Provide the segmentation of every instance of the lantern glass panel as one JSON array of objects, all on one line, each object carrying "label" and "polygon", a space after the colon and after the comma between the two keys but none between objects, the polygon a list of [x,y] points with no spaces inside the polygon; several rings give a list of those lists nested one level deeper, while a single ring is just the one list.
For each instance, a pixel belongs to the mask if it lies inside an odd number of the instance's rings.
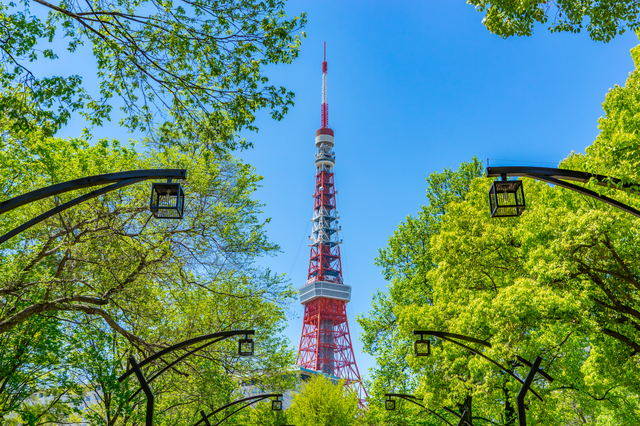
[{"label": "lantern glass panel", "polygon": [[238,354],[241,356],[253,356],[254,354],[254,343],[253,339],[240,339],[238,343]]},{"label": "lantern glass panel", "polygon": [[272,401],[272,411],[282,411],[282,401],[278,399],[279,400],[276,400]]},{"label": "lantern glass panel", "polygon": [[395,400],[392,400],[390,399],[385,401],[385,409],[389,411],[394,411],[395,409]]},{"label": "lantern glass panel", "polygon": [[154,217],[160,219],[182,219],[184,212],[184,200],[185,196],[180,183],[167,182],[165,183],[155,183],[152,185],[152,189],[150,205],[150,209]]},{"label": "lantern glass panel", "polygon": [[520,216],[525,209],[525,201],[522,181],[516,180],[514,181],[494,181],[490,189],[489,194],[490,208],[492,217],[511,217]]},{"label": "lantern glass panel", "polygon": [[421,339],[420,340],[416,340],[414,343],[414,355],[417,357],[425,356],[429,356],[430,354],[430,341]]}]

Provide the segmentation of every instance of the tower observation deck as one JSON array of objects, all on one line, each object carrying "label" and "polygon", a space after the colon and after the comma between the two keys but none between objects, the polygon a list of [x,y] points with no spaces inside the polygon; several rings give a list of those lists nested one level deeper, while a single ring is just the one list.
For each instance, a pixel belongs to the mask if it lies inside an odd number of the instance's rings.
[{"label": "tower observation deck", "polygon": [[316,173],[312,222],[312,233],[310,237],[310,257],[307,282],[300,290],[300,301],[305,307],[297,364],[302,367],[344,379],[346,386],[354,387],[358,393],[362,408],[368,395],[361,379],[356,363],[347,321],[346,306],[351,297],[351,287],[343,282],[340,251],[341,240],[339,236],[341,229],[336,204],[336,194],[333,169],[335,164],[334,141],[334,131],[329,127],[328,116],[326,44],[325,55],[322,67],[322,91],[321,128],[316,131],[315,144],[317,151],[315,158]]}]

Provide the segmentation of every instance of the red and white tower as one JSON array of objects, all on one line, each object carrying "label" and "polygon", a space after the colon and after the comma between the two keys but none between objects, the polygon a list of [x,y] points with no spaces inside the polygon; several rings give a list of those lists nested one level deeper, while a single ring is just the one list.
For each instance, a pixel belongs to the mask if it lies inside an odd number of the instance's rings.
[{"label": "red and white tower", "polygon": [[322,95],[321,128],[316,131],[315,144],[318,150],[315,156],[316,174],[314,198],[313,227],[310,245],[311,249],[307,284],[300,289],[300,302],[305,306],[305,310],[297,363],[302,367],[338,377],[345,380],[346,385],[355,387],[359,395],[361,407],[368,395],[360,376],[356,363],[350,336],[345,305],[350,301],[351,287],[344,284],[342,275],[339,233],[341,229],[336,205],[333,167],[335,163],[334,144],[334,131],[329,128],[328,119],[326,45],[322,70]]}]

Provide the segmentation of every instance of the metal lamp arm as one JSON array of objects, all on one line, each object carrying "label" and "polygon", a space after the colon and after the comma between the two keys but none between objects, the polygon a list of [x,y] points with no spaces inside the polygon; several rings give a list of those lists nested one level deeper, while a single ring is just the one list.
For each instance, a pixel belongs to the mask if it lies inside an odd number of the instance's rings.
[{"label": "metal lamp arm", "polygon": [[[251,403],[247,404],[240,409],[245,408],[250,405],[259,401],[265,399],[272,397],[282,397],[283,395],[279,393],[271,393],[267,394],[260,394],[254,395],[236,400],[229,403],[211,412],[210,414],[203,416],[204,417],[192,426],[196,426],[203,422],[210,417],[225,409],[233,406],[247,401],[251,401]],[[235,410],[231,415],[235,414],[236,412],[241,410]],[[229,415],[222,420],[224,420],[231,416]]]},{"label": "metal lamp arm", "polygon": [[213,426],[218,426],[222,424],[224,421],[237,413],[242,410],[255,403],[257,403],[268,398],[262,398],[250,402],[237,409],[226,416],[215,425]]},{"label": "metal lamp arm", "polygon": [[636,209],[618,201],[597,193],[594,191],[566,182],[550,177],[542,177],[534,175],[528,175],[525,177],[531,177],[535,179],[543,181],[562,187],[603,202],[624,211],[637,217],[640,217],[640,211]]},{"label": "metal lamp arm", "polygon": [[0,237],[1,244],[18,234],[50,217],[76,205],[112,191],[149,179],[167,178],[186,179],[186,170],[174,169],[156,169],[154,170],[143,170],[113,173],[78,179],[42,188],[13,198],[0,203],[0,214],[41,199],[55,195],[84,188],[112,183],[111,185],[98,189],[62,204],[26,222]]},{"label": "metal lamp arm", "polygon": [[396,397],[412,403],[424,409],[428,409],[425,406],[417,402],[417,398],[412,395],[404,394],[396,394],[390,393],[392,394],[385,394],[386,397]]},{"label": "metal lamp arm", "polygon": [[[504,372],[508,374],[524,385],[524,381],[522,380],[511,371],[494,360],[466,345],[453,339],[454,338],[480,344],[486,347],[491,347],[491,343],[467,336],[457,334],[426,330],[416,330],[413,335],[429,335],[440,338],[444,340],[455,344],[467,350],[475,355],[477,355],[487,360],[500,368]],[[532,389],[529,390],[541,401],[544,399]]]},{"label": "metal lamp arm", "polygon": [[[255,335],[255,330],[237,330],[235,331],[231,331],[219,332],[201,336],[181,342],[163,350],[158,352],[142,361],[137,365],[141,368],[169,353],[203,341],[218,338],[218,341],[226,339],[230,337],[241,335]],[[133,369],[129,369],[121,376],[117,379],[121,382],[133,373]],[[203,348],[203,346],[195,350]],[[183,355],[180,359],[184,359]]]},{"label": "metal lamp arm", "polygon": [[0,203],[0,214],[32,202],[55,195],[84,188],[109,184],[132,179],[139,179],[143,180],[167,178],[186,180],[186,169],[150,169],[148,170],[138,170],[104,174],[81,178],[53,185],[35,190],[10,199]]},{"label": "metal lamp arm", "polygon": [[453,338],[479,344],[490,348],[493,346],[489,342],[478,339],[472,337],[459,334],[444,332],[428,330],[423,331],[421,330],[416,330],[413,332],[414,336],[423,335],[428,335],[436,337],[447,338]]},{"label": "metal lamp arm", "polygon": [[[224,338],[221,338],[211,341],[192,350],[187,352],[187,353],[168,364],[163,368],[148,379],[147,382],[150,383],[166,371],[174,366],[184,359],[196,352],[209,346],[217,342],[226,339]],[[132,394],[129,398],[130,401],[134,399],[136,396],[142,389],[138,389],[137,391]]]},{"label": "metal lamp arm", "polygon": [[546,178],[559,179],[587,183],[592,179],[596,179],[596,184],[600,186],[609,187],[609,183],[616,185],[613,189],[624,190],[628,190],[633,193],[637,192],[633,187],[639,187],[640,185],[633,183],[626,184],[620,179],[598,174],[594,174],[586,172],[564,169],[539,167],[517,166],[506,166],[502,167],[487,167],[487,177],[500,177],[504,175],[508,177],[527,176],[535,176],[541,180]]},{"label": "metal lamp arm", "polygon": [[[142,389],[147,397],[146,426],[153,426],[154,396],[148,384],[168,369],[188,356],[214,343],[233,336],[242,335],[247,336],[255,334],[254,330],[237,330],[214,333],[187,340],[171,346],[163,350],[158,352],[139,363],[138,364],[133,356],[129,356],[129,364],[132,366],[117,380],[122,383],[126,378],[135,373],[140,383],[140,387],[128,400],[132,400]],[[194,344],[211,339],[216,339],[192,350],[187,353],[168,365],[148,380],[141,371],[142,367],[158,359],[167,354]],[[233,404],[242,402],[244,400],[240,400],[221,408],[223,409]],[[273,396],[282,396],[282,394],[267,394],[266,397]]]},{"label": "metal lamp arm", "polygon": [[421,404],[417,402],[415,397],[411,395],[401,394],[386,394],[386,396],[392,397],[396,397],[412,403],[422,408],[432,414],[436,416],[446,423],[451,426],[453,426],[452,423],[451,423],[441,416],[434,411]]},{"label": "metal lamp arm", "polygon": [[[461,343],[451,339],[445,338],[447,337],[442,337],[442,339],[458,345],[459,346],[466,349],[474,354],[479,356],[487,360],[500,368],[502,371],[516,379],[519,382],[524,385],[524,381],[517,376],[511,371],[494,360],[479,352]],[[532,389],[529,390],[541,401],[544,399]]]},{"label": "metal lamp arm", "polygon": [[640,211],[625,204],[585,188],[563,181],[566,180],[586,183],[595,178],[597,186],[610,187],[609,183],[614,183],[613,188],[618,190],[627,191],[634,193],[639,192],[635,189],[640,185],[634,183],[630,184],[624,184],[620,179],[608,177],[607,176],[572,170],[548,168],[536,167],[528,167],[509,166],[505,167],[488,167],[486,177],[498,177],[502,176],[509,177],[528,177],[562,187],[606,203],[635,216],[640,218]]}]

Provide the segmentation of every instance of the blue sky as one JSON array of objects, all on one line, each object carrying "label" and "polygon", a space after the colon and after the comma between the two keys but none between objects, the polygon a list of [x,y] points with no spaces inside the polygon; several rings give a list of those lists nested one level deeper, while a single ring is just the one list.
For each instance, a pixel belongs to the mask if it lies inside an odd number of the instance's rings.
[{"label": "blue sky", "polygon": [[[283,248],[278,257],[262,259],[262,265],[287,275],[296,289],[305,283],[308,270],[310,222],[315,171],[314,160],[314,134],[320,123],[321,67],[324,40],[327,45],[330,126],[335,132],[337,202],[343,231],[342,259],[345,283],[352,286],[352,300],[348,307],[349,324],[359,370],[364,377],[376,361],[362,352],[356,316],[368,313],[374,291],[388,286],[373,261],[399,223],[425,203],[425,178],[432,172],[454,167],[476,155],[484,163],[489,157],[492,165],[520,164],[555,166],[573,150],[582,151],[595,139],[605,93],[616,84],[622,85],[634,67],[628,50],[639,43],[634,33],[622,35],[609,44],[592,42],[586,34],[550,34],[545,27],[536,28],[533,37],[502,39],[489,33],[481,23],[482,15],[463,1],[397,1],[392,3],[375,0],[310,1],[292,0],[286,5],[290,16],[306,10],[309,21],[299,57],[292,65],[270,67],[265,70],[272,83],[285,86],[296,93],[296,104],[283,121],[273,122],[266,111],[258,117],[259,133],[244,134],[256,147],[237,154],[255,167],[264,180],[256,196],[265,204],[263,217],[272,219],[268,227],[269,237]],[[297,349],[301,333],[303,307],[297,304],[291,310],[286,334]],[[96,137],[132,137],[113,123],[93,132]],[[69,74],[70,55],[61,55],[61,60],[46,65],[48,73]],[[85,123],[75,120],[59,136],[76,136]],[[86,61],[73,58],[74,67],[90,70],[92,61],[87,51]],[[82,72],[87,84],[98,84],[90,72]]]},{"label": "blue sky", "polygon": [[[321,66],[323,41],[327,41],[329,116],[335,135],[337,201],[343,232],[342,258],[345,282],[353,287],[348,314],[357,363],[363,377],[374,364],[374,358],[362,353],[356,316],[368,313],[375,289],[385,290],[387,285],[373,261],[399,223],[425,203],[425,178],[434,171],[455,168],[475,155],[485,163],[489,157],[492,165],[521,164],[555,166],[572,151],[582,151],[595,139],[605,93],[616,84],[622,85],[634,67],[628,50],[640,42],[631,32],[607,44],[592,42],[587,35],[551,34],[542,26],[529,38],[502,39],[489,33],[481,23],[483,15],[464,2],[398,1],[393,3],[378,1],[288,1],[289,15],[307,11],[309,22],[299,58],[291,65],[267,69],[272,82],[284,85],[296,93],[296,105],[282,122],[271,121],[265,113],[258,118],[259,133],[244,135],[255,144],[253,149],[239,154],[265,178],[256,196],[265,204],[264,215],[273,219],[268,227],[269,237],[283,248],[280,256],[263,260],[263,265],[287,274],[297,289],[306,282],[309,254],[308,241],[314,184],[314,131],[320,127]],[[299,344],[303,306],[294,306],[286,333],[295,348]]]}]

